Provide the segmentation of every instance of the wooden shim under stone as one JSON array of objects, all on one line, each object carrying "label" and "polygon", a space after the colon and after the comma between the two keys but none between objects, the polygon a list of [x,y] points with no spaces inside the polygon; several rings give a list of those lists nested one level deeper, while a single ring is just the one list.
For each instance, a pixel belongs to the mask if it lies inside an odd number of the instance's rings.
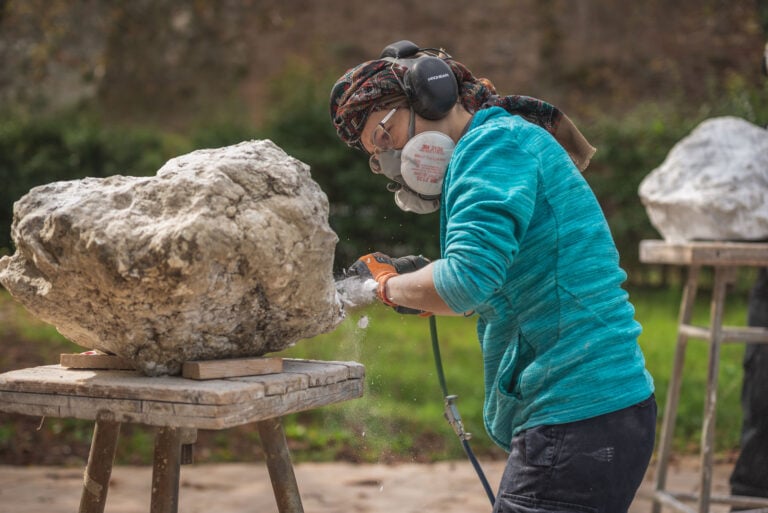
[{"label": "wooden shim under stone", "polygon": [[182,369],[182,376],[185,378],[201,380],[260,375],[279,373],[283,371],[283,362],[282,358],[260,358],[247,358],[201,361],[189,361],[184,363]]},{"label": "wooden shim under stone", "polygon": [[76,353],[72,354],[60,354],[60,365],[63,367],[77,369],[95,369],[118,370],[133,370],[134,366],[127,360],[119,356],[100,353]]}]

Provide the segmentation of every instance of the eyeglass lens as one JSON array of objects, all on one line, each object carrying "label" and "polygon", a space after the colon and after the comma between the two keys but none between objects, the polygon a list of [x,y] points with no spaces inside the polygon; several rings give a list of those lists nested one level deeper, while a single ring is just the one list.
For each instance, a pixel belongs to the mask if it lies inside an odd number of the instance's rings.
[{"label": "eyeglass lens", "polygon": [[379,124],[375,128],[372,135],[372,145],[376,148],[383,150],[391,149],[393,146],[392,136],[386,129],[383,125]]},{"label": "eyeglass lens", "polygon": [[374,148],[377,148],[381,150],[387,150],[393,148],[393,142],[392,137],[386,128],[385,125],[397,111],[397,108],[394,108],[376,125],[371,136],[371,142]]},{"label": "eyeglass lens", "polygon": [[394,108],[377,124],[371,136],[371,142],[375,152],[369,157],[369,166],[372,172],[377,174],[381,174],[382,170],[377,154],[375,150],[388,150],[393,148],[394,146],[393,138],[386,128],[385,125],[398,109]]}]

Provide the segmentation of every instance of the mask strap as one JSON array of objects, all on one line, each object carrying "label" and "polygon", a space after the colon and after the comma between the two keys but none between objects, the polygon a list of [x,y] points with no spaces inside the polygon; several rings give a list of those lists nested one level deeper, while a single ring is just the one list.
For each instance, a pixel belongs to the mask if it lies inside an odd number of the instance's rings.
[{"label": "mask strap", "polygon": [[422,194],[414,191],[410,188],[404,183],[397,181],[393,181],[386,184],[386,189],[390,192],[394,193],[400,190],[405,190],[405,191],[418,197],[423,200],[430,201],[440,199],[441,194],[431,195]]}]

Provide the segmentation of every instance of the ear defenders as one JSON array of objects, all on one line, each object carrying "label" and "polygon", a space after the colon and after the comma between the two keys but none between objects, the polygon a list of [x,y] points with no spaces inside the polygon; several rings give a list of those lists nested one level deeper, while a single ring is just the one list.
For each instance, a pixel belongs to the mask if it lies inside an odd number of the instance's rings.
[{"label": "ear defenders", "polygon": [[392,61],[407,68],[404,78],[401,84],[411,106],[416,113],[425,119],[434,120],[443,118],[454,106],[458,100],[458,83],[450,67],[440,55],[450,56],[439,50],[428,48],[422,49],[410,41],[404,40],[389,45],[382,51],[380,58]]}]

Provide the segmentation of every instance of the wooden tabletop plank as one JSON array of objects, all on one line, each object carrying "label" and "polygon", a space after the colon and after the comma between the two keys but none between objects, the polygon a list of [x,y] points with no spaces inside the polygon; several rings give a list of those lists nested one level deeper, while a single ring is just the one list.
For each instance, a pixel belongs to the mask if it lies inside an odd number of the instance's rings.
[{"label": "wooden tabletop plank", "polygon": [[161,401],[184,402],[203,404],[226,404],[264,396],[264,387],[258,383],[231,382],[226,380],[198,381],[169,376],[155,377],[147,377],[136,371],[67,369],[57,365],[52,365],[7,372],[0,375],[0,390],[80,396],[99,398],[150,399]]},{"label": "wooden tabletop plank", "polygon": [[647,263],[686,265],[732,266],[768,266],[768,243],[762,242],[697,241],[678,243],[671,243],[661,240],[644,240],[640,242],[639,256],[640,262]]},{"label": "wooden tabletop plank", "polygon": [[[296,390],[328,384],[350,379],[362,379],[364,375],[364,366],[356,362],[283,359],[283,374],[228,378],[232,380],[250,382],[257,381],[265,385],[265,395],[277,395]],[[317,371],[322,368],[322,372]]]},{"label": "wooden tabletop plank", "polygon": [[284,373],[289,374],[305,374],[309,379],[309,386],[314,387],[332,384],[349,379],[349,367],[343,364],[323,362],[324,372],[320,373],[315,371],[320,363],[304,360],[284,360]]},{"label": "wooden tabletop plank", "polygon": [[184,427],[203,429],[222,429],[353,399],[363,396],[363,379],[352,379],[325,386],[300,389],[280,395],[273,395],[242,403],[225,405],[178,403],[158,401],[83,397],[23,392],[0,391],[0,411],[37,416],[76,418],[90,420],[102,419],[159,426]]},{"label": "wooden tabletop plank", "polygon": [[233,380],[247,382],[257,382],[263,385],[266,396],[280,395],[309,388],[309,378],[306,374],[288,373],[284,373],[279,375],[270,375],[230,378]]},{"label": "wooden tabletop plank", "polygon": [[348,373],[348,377],[351,379],[363,378],[365,373],[365,369],[363,365],[357,362],[351,361],[334,361],[305,359],[301,360],[295,360],[287,359],[284,361],[294,361],[314,364],[318,364],[341,365],[347,367]]},{"label": "wooden tabletop plank", "polygon": [[147,377],[135,371],[66,369],[58,365],[45,366],[18,370],[0,374],[0,391],[86,397],[98,399],[110,399],[145,400],[195,405],[200,404],[220,405],[241,404],[260,399],[268,395],[279,395],[317,386],[322,386],[347,380],[353,375],[359,380],[365,370],[361,364],[353,362],[324,362],[286,359],[284,366],[285,372],[278,374],[199,381],[175,376]]}]

